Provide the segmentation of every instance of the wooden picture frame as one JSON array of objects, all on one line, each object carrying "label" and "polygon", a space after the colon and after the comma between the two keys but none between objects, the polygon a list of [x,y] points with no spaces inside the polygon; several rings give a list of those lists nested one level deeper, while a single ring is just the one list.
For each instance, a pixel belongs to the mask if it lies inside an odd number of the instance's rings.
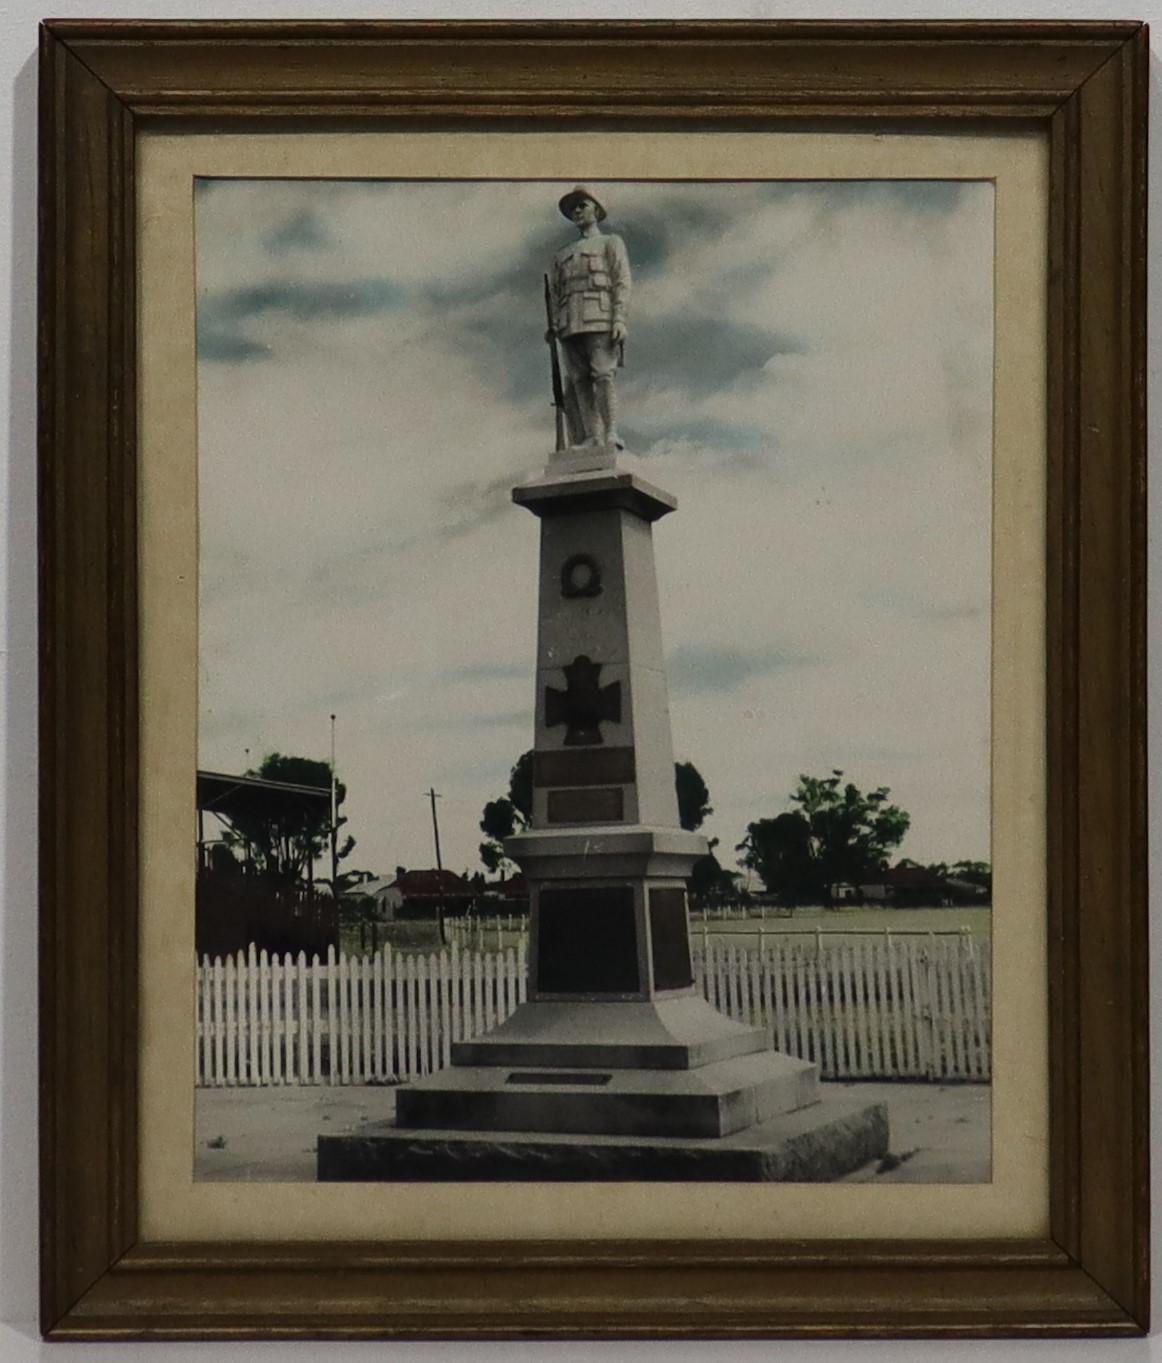
[{"label": "wooden picture frame", "polygon": [[[377,1337],[544,1337],[1137,1335],[1148,1325],[1147,1045],[1144,485],[1146,28],[1138,23],[168,23],[51,21],[41,34],[40,360],[42,1329],[50,1339]],[[598,119],[612,128],[852,127],[1044,131],[1050,146],[1049,422],[1047,655],[1051,1145],[1051,1235],[1032,1241],[182,1244],[142,1243],[138,1229],[138,620],[136,459],[135,140],[145,127],[250,131],[292,119],[296,127],[563,128]]]}]

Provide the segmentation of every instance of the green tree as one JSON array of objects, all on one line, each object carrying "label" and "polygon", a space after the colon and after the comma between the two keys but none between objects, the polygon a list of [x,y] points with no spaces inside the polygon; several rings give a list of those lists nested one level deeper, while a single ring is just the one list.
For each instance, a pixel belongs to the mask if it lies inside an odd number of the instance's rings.
[{"label": "green tree", "polygon": [[890,789],[881,786],[863,794],[855,784],[843,781],[843,770],[835,770],[825,778],[802,775],[790,801],[799,807],[771,819],[762,819],[748,825],[747,835],[736,850],[743,853],[740,863],[757,871],[767,889],[785,897],[790,902],[802,902],[807,898],[830,902],[830,887],[837,882],[859,883],[880,867],[900,844],[910,824],[910,815],[889,801]]},{"label": "green tree", "polygon": [[[329,850],[331,831],[329,803],[321,801],[286,802],[281,809],[257,799],[251,808],[236,810],[223,837],[228,846],[242,849],[262,873],[279,882],[292,882],[307,874],[314,862]],[[271,753],[266,756],[256,770],[252,769],[245,774],[273,781],[330,790],[331,770],[329,763],[301,757]],[[355,846],[355,839],[349,835],[337,848],[338,860],[347,857]],[[336,782],[336,811],[344,801],[347,788],[340,782]],[[336,831],[347,823],[344,815],[336,818]]]},{"label": "green tree", "polygon": [[479,848],[482,863],[490,873],[497,874],[514,868],[504,853],[503,841],[528,826],[532,813],[532,780],[533,750],[527,750],[517,760],[510,771],[508,795],[486,803],[479,826],[486,836]]},{"label": "green tree", "polygon": [[534,751],[530,749],[522,753],[510,771],[508,796],[519,818],[520,829],[527,827],[532,818]]},{"label": "green tree", "polygon": [[515,833],[517,826],[517,810],[510,799],[503,797],[485,804],[479,828],[487,835],[479,848],[481,859],[488,872],[497,874],[510,864],[504,854],[503,841]]},{"label": "green tree", "polygon": [[[485,804],[479,826],[486,836],[479,849],[482,863],[493,874],[509,869],[512,865],[504,855],[503,841],[517,832],[527,828],[532,816],[533,774],[533,750],[527,750],[518,759],[510,771],[508,794]],[[692,762],[675,763],[675,784],[681,828],[695,831],[713,811],[706,783]]]},{"label": "green tree", "polygon": [[712,907],[735,900],[738,894],[737,873],[731,872],[722,867],[714,853],[720,839],[710,839],[710,852],[694,863],[688,885],[690,899],[693,905],[700,908]]},{"label": "green tree", "polygon": [[735,850],[742,851],[741,864],[756,871],[768,891],[778,894],[788,904],[817,902],[823,897],[825,888],[822,868],[813,850],[810,823],[800,811],[788,811],[771,818],[763,818],[748,824],[746,836]]},{"label": "green tree", "polygon": [[704,780],[692,762],[675,763],[675,784],[679,810],[679,821],[682,828],[689,831],[697,830],[708,816],[713,813],[708,789]]}]

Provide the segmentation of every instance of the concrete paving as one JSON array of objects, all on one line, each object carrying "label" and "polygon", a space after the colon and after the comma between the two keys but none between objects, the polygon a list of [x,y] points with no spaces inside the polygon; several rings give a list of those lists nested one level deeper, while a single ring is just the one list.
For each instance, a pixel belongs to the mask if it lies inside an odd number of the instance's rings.
[{"label": "concrete paving", "polygon": [[[227,1181],[314,1182],[317,1135],[353,1132],[366,1122],[390,1120],[395,1114],[395,1089],[387,1086],[198,1089],[195,1128],[195,1178]],[[845,1177],[846,1182],[967,1183],[989,1182],[991,1162],[991,1088],[982,1084],[939,1085],[887,1083],[823,1083],[821,1093],[888,1104],[891,1132],[890,1155]]]}]

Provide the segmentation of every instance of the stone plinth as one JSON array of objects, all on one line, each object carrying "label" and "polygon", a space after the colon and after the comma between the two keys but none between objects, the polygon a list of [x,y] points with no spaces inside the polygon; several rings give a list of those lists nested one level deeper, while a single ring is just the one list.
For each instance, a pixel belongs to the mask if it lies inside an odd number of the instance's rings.
[{"label": "stone plinth", "polygon": [[448,1130],[401,1129],[389,1123],[372,1123],[353,1135],[319,1137],[318,1174],[320,1181],[467,1182],[477,1181],[596,1182],[829,1182],[888,1153],[889,1133],[887,1106],[828,1096],[827,1100],[721,1138],[583,1136],[512,1132],[501,1135]]},{"label": "stone plinth", "polygon": [[653,556],[652,523],[676,507],[673,497],[633,473],[615,470],[548,476],[513,490],[514,499],[541,518],[538,644],[534,714],[534,768],[532,826],[538,828],[615,825],[678,830],[665,662]]},{"label": "stone plinth", "polygon": [[541,1000],[523,1004],[510,1018],[479,1038],[452,1044],[452,1059],[455,1066],[532,1066],[538,1068],[589,1068],[685,1070],[771,1048],[771,1038],[765,1029],[745,1026],[712,1009],[701,996],[683,995],[609,1004],[583,1000]]},{"label": "stone plinth", "polygon": [[487,1035],[453,1045],[451,1066],[400,1088],[395,1123],[352,1136],[320,1138],[318,1175],[323,1179],[663,1179],[818,1180],[836,1177],[887,1151],[887,1118],[883,1107],[820,1104],[816,1065],[774,1051],[766,1031],[728,1019],[711,1008],[694,988],[685,883],[709,845],[701,835],[680,829],[652,536],[653,524],[676,508],[676,500],[604,449],[571,451],[552,460],[544,476],[513,490],[513,499],[540,518],[541,532],[531,823],[504,846],[526,875],[530,898],[530,965],[526,1002]]},{"label": "stone plinth", "polygon": [[702,1137],[719,1137],[800,1108],[817,1100],[817,1067],[768,1049],[713,1062],[694,1069],[535,1069],[522,1057],[521,1067],[455,1066],[402,1087],[397,1095],[397,1123],[402,1127],[425,1127],[500,1132],[519,1131]]}]

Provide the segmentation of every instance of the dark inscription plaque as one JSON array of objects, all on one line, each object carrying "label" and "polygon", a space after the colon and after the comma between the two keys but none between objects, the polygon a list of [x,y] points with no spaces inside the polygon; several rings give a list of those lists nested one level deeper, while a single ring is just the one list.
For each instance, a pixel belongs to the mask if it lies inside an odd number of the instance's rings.
[{"label": "dark inscription plaque", "polygon": [[685,988],[693,983],[684,889],[676,888],[654,888],[649,891],[649,915],[655,990]]},{"label": "dark inscription plaque", "polygon": [[537,929],[537,990],[547,993],[636,993],[640,991],[633,887],[628,886],[546,889],[540,890]]},{"label": "dark inscription plaque", "polygon": [[533,761],[533,784],[538,787],[566,787],[627,784],[635,781],[635,756],[633,747],[611,747],[600,750],[578,751],[536,751]]},{"label": "dark inscription plaque", "polygon": [[619,787],[570,790],[552,790],[547,795],[547,817],[550,824],[578,824],[623,821],[623,793]]},{"label": "dark inscription plaque", "polygon": [[542,1085],[550,1084],[599,1087],[609,1084],[612,1078],[612,1074],[578,1073],[565,1073],[553,1071],[527,1071],[508,1074],[506,1084],[519,1084]]}]

